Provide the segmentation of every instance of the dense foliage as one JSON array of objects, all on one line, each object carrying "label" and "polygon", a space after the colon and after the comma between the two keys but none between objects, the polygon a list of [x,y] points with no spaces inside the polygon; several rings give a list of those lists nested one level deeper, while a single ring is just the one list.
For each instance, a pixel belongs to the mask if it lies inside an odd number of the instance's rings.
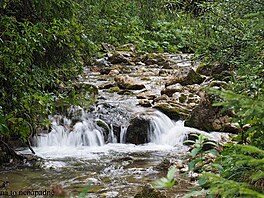
[{"label": "dense foliage", "polygon": [[[81,53],[85,47],[83,40],[83,29],[77,22],[75,15],[77,9],[74,1],[62,0],[56,1],[50,0],[46,1],[32,0],[28,1],[16,0],[8,0],[0,2],[0,11],[1,15],[0,22],[0,66],[1,70],[0,77],[0,103],[2,120],[0,124],[10,128],[8,135],[22,137],[23,141],[33,132],[39,124],[47,124],[46,119],[48,114],[52,112],[55,106],[55,101],[63,99],[66,100],[72,90],[71,86],[72,82],[82,70],[81,63]],[[6,135],[5,130],[0,129],[0,133]]]},{"label": "dense foliage", "polygon": [[[236,138],[238,145],[233,144],[226,146],[216,162],[218,175],[206,173],[200,183],[207,191],[211,195],[226,197],[245,196],[259,196],[263,191],[264,177],[263,173],[264,125],[264,68],[263,64],[264,52],[264,3],[260,0],[162,0],[158,1],[146,0],[30,0],[1,0],[0,6],[0,138],[8,136],[17,136],[25,140],[40,125],[47,125],[47,116],[57,108],[71,104],[81,104],[84,100],[89,101],[92,90],[84,85],[74,84],[76,78],[82,70],[82,65],[88,63],[91,56],[100,55],[101,43],[110,43],[116,45],[132,43],[136,46],[138,51],[171,52],[193,52],[198,60],[203,62],[214,78],[229,82],[222,90],[212,90],[213,94],[219,95],[214,105],[222,106],[235,115],[234,121],[238,123],[240,132]],[[82,91],[86,93],[83,98]]]},{"label": "dense foliage", "polygon": [[220,96],[214,105],[221,106],[230,111],[235,115],[234,122],[238,123],[241,131],[235,139],[239,144],[234,144],[226,145],[220,156],[212,166],[218,167],[217,174],[208,173],[204,173],[200,181],[201,186],[208,189],[208,196],[235,197],[263,197],[264,173],[263,167],[264,131],[264,116],[263,112],[264,106],[264,80],[263,75],[264,69],[263,65],[264,51],[263,39],[264,15],[264,5],[261,1],[255,0],[247,0],[243,1],[235,0],[230,1],[226,0],[207,3],[200,5],[207,11],[201,18],[202,25],[198,32],[205,32],[195,41],[199,46],[196,51],[196,56],[210,67],[217,65],[221,70],[221,75],[216,77],[229,83],[223,90],[212,90],[212,93]]}]

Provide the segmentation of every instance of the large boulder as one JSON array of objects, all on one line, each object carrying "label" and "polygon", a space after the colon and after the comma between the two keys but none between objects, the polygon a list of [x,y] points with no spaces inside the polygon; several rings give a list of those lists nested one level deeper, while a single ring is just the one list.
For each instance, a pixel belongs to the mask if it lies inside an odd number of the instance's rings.
[{"label": "large boulder", "polygon": [[112,64],[118,64],[122,63],[132,65],[130,64],[134,64],[129,60],[134,56],[132,54],[127,52],[123,52],[115,51],[116,52],[109,53],[108,56],[108,61]]},{"label": "large boulder", "polygon": [[201,97],[200,103],[193,109],[193,110],[189,118],[186,120],[185,125],[186,126],[197,128],[201,130],[208,131],[222,131],[236,133],[238,130],[236,126],[232,123],[231,122],[231,118],[229,115],[225,114],[221,111],[221,108],[212,106],[212,101],[209,95],[205,94]]},{"label": "large boulder", "polygon": [[183,85],[199,84],[201,83],[206,79],[199,74],[195,72],[192,68],[186,67],[181,67],[183,68],[179,68],[176,72],[165,84],[167,86],[172,85],[177,83],[181,83],[179,84]]},{"label": "large boulder", "polygon": [[133,118],[131,119],[129,125],[127,129],[126,138],[125,142],[128,143],[137,144],[141,144],[148,143],[149,141],[148,137],[148,133],[150,126],[150,118],[142,114],[138,114]]},{"label": "large boulder", "polygon": [[154,105],[153,108],[157,109],[166,115],[170,118],[174,120],[176,120],[183,119],[183,120],[187,118],[190,113],[191,110],[188,107],[188,106],[178,103],[174,101],[169,101],[165,102],[161,102]]}]

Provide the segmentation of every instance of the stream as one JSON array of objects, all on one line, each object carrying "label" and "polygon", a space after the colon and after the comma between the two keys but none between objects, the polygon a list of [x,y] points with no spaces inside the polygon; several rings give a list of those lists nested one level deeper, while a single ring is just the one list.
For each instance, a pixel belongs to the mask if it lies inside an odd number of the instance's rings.
[{"label": "stream", "polygon": [[[132,197],[147,183],[151,183],[157,179],[166,176],[167,170],[160,171],[157,167],[165,160],[176,162],[183,159],[188,149],[183,143],[189,133],[196,130],[185,126],[183,122],[172,120],[164,114],[151,108],[137,106],[138,102],[136,96],[140,91],[135,89],[129,94],[119,94],[115,92],[109,92],[103,89],[99,89],[97,104],[96,108],[93,113],[85,111],[80,107],[76,107],[70,110],[74,113],[78,112],[77,118],[63,115],[51,116],[50,118],[52,125],[51,130],[47,133],[39,134],[34,140],[34,150],[37,156],[43,159],[43,163],[41,168],[31,167],[22,167],[15,170],[5,170],[1,171],[1,182],[8,181],[10,185],[0,190],[2,197],[34,197],[34,191],[41,192],[35,197],[47,197],[43,192],[51,192],[52,190],[63,191],[64,196],[70,196],[77,197],[84,190],[88,191],[87,197],[118,197],[127,198]],[[160,76],[159,73],[161,66],[155,65],[147,68],[141,65],[130,65],[121,70],[138,80],[144,81],[146,90],[150,90],[155,94],[160,95],[161,88],[164,88],[164,80],[165,76]],[[126,132],[131,116],[138,114],[146,116],[151,120],[148,132],[148,137],[149,143],[138,145],[126,143]],[[113,81],[114,77],[120,74],[113,75],[109,74],[103,75],[95,71],[91,71],[88,67],[85,75],[79,78],[81,82],[92,84],[99,87],[106,83]],[[167,197],[180,197],[194,186],[190,181],[181,174],[177,174],[177,187],[170,190],[163,190]],[[98,119],[102,122],[107,119],[107,131],[98,125]],[[25,154],[30,154],[29,150],[21,147],[17,152]],[[120,123],[120,130],[117,135],[114,129],[116,123]],[[191,62],[186,55],[185,63]],[[170,59],[177,62],[176,55]],[[107,109],[107,105],[111,107]]]}]

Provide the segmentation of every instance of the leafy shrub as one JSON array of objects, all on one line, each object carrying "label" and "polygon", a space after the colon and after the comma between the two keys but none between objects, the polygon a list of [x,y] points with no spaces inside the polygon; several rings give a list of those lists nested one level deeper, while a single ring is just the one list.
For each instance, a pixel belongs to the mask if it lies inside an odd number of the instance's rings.
[{"label": "leafy shrub", "polygon": [[216,161],[217,167],[221,167],[219,170],[220,175],[217,175],[209,173],[205,173],[201,176],[199,184],[209,189],[210,194],[220,195],[223,197],[243,196],[254,197],[263,197],[264,173],[264,151],[256,147],[248,145],[231,145],[225,149],[220,158]]},{"label": "leafy shrub", "polygon": [[[194,171],[200,168],[203,164],[205,160],[205,154],[211,153],[212,154],[215,156],[219,155],[218,154],[218,152],[215,148],[217,148],[218,145],[214,142],[213,141],[209,141],[208,138],[201,134],[200,135],[194,134],[190,134],[195,137],[196,137],[196,140],[187,140],[183,143],[191,143],[193,148],[192,149],[190,154],[192,158],[188,165],[188,171]],[[212,149],[209,149],[205,150],[205,146],[208,145],[209,145],[213,147]],[[200,166],[197,165],[200,164]]]},{"label": "leafy shrub", "polygon": [[157,180],[153,183],[155,188],[172,188],[174,185],[176,181],[174,178],[176,170],[176,167],[173,166],[169,168],[166,178],[164,177],[161,178]]},{"label": "leafy shrub", "polygon": [[66,83],[70,88],[73,81],[82,70],[81,60],[81,51],[86,50],[85,42],[85,37],[83,34],[83,28],[77,21],[75,17],[76,5],[73,1],[68,1],[62,0],[56,1],[52,0],[44,1],[33,0],[27,1],[16,0],[12,1],[1,1],[0,8],[1,13],[0,24],[0,33],[1,37],[0,42],[0,66],[1,70],[0,77],[0,105],[8,127],[11,136],[21,136],[24,141],[34,130],[40,123],[46,123],[45,118],[54,110],[55,101],[59,99],[68,97],[65,91]]}]

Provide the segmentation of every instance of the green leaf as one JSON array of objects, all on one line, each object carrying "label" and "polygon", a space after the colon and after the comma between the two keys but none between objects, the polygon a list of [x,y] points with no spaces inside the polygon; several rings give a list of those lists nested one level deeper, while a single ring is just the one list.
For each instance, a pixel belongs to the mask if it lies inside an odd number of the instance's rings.
[{"label": "green leaf", "polygon": [[174,166],[170,167],[170,168],[167,174],[167,179],[170,181],[174,180],[174,176],[176,172],[176,168],[177,167]]},{"label": "green leaf", "polygon": [[207,182],[207,178],[204,176],[200,176],[198,182],[198,183],[201,187],[205,185]]},{"label": "green leaf", "polygon": [[194,170],[197,163],[202,161],[202,159],[198,158],[193,160],[188,164],[188,171],[190,171]]},{"label": "green leaf", "polygon": [[203,149],[200,147],[198,148],[193,148],[191,152],[191,156],[194,157]]},{"label": "green leaf", "polygon": [[219,155],[218,151],[214,149],[210,149],[210,150],[205,151],[205,153],[210,153],[214,155],[214,156],[218,156]]},{"label": "green leaf", "polygon": [[203,189],[199,191],[193,191],[186,194],[181,198],[188,198],[199,197],[202,196],[203,197],[210,191],[206,190]]},{"label": "green leaf", "polygon": [[218,146],[217,143],[209,141],[204,143],[205,144],[212,145],[216,147]]},{"label": "green leaf", "polygon": [[192,140],[186,140],[185,139],[184,144],[189,143],[195,144],[194,143],[196,142]]},{"label": "green leaf", "polygon": [[251,176],[249,177],[254,181],[256,181],[260,179],[264,179],[264,171],[257,171],[259,172],[255,173]]},{"label": "green leaf", "polygon": [[211,166],[216,168],[221,171],[225,169],[219,164],[212,164]]}]

